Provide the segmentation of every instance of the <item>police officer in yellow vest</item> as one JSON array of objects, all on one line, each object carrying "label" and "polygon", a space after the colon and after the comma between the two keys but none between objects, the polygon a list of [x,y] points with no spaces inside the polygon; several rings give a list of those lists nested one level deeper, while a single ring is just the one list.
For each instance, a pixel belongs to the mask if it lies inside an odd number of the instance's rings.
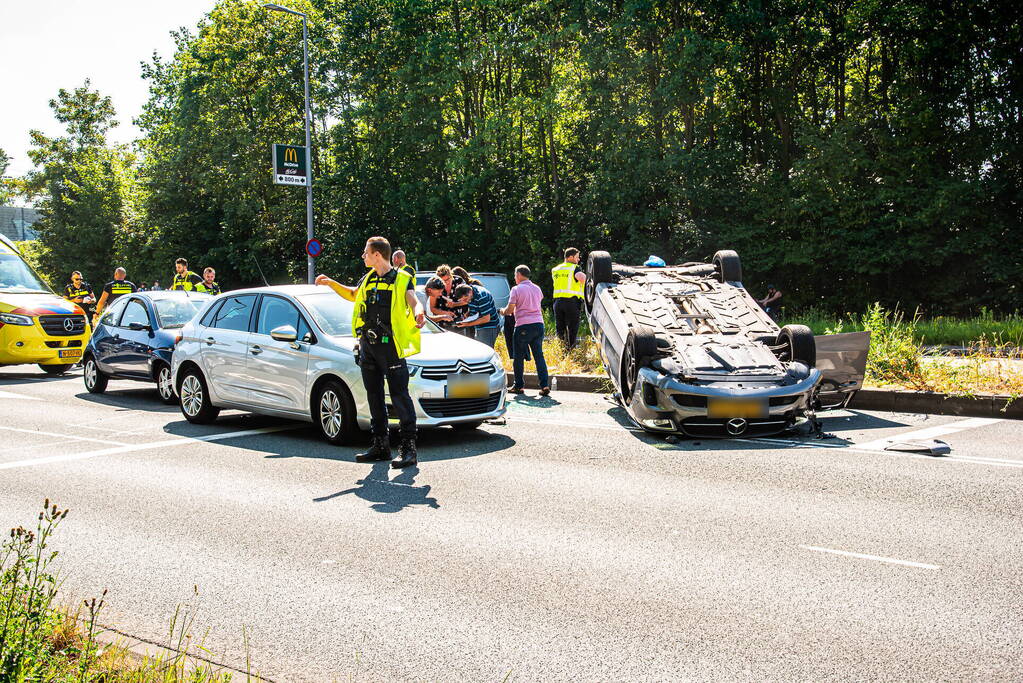
[{"label": "police officer in yellow vest", "polygon": [[169,290],[175,290],[208,292],[202,277],[192,271],[188,270],[188,263],[186,259],[182,258],[178,258],[175,262],[175,266],[176,272]]},{"label": "police officer in yellow vest", "polygon": [[[417,465],[415,408],[408,390],[409,374],[405,358],[420,352],[420,329],[425,323],[424,311],[416,296],[414,278],[391,265],[391,245],[385,237],[372,237],[367,242],[362,256],[365,266],[371,269],[355,287],[345,286],[324,275],[317,276],[315,284],[328,286],[341,296],[355,303],[352,324],[353,333],[359,340],[358,357],[371,415],[373,442],[368,452],[356,456],[357,463],[390,460],[393,469]],[[386,378],[390,399],[398,414],[401,439],[396,456],[391,460],[384,382]]]},{"label": "police officer in yellow vest", "polygon": [[565,261],[551,270],[554,294],[554,312],[557,334],[568,348],[572,348],[576,344],[584,291],[586,276],[579,266],[580,258],[580,251],[572,246],[564,250]]},{"label": "police officer in yellow vest", "polygon": [[105,308],[124,295],[136,292],[138,287],[132,282],[126,279],[126,271],[122,266],[115,269],[113,280],[105,285],[96,307],[96,311],[93,317],[93,327]]}]

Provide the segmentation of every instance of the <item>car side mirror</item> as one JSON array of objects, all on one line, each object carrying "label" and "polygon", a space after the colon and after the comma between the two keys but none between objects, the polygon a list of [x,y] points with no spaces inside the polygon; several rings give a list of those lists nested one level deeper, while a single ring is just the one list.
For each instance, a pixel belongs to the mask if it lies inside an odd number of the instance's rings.
[{"label": "car side mirror", "polygon": [[285,325],[273,329],[270,333],[271,338],[277,341],[286,342],[295,342],[297,339],[297,332],[293,326]]},{"label": "car side mirror", "polygon": [[150,331],[153,329],[148,325],[144,324],[135,322],[129,323],[128,329],[134,331]]}]

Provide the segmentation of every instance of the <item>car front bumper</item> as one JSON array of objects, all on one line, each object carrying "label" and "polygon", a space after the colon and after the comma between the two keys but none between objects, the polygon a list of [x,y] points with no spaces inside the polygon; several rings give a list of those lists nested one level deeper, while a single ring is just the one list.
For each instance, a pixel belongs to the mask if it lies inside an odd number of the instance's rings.
[{"label": "car front bumper", "polygon": [[[780,432],[791,426],[803,412],[810,408],[813,391],[821,381],[821,372],[813,368],[806,379],[787,386],[759,387],[724,386],[717,384],[704,386],[685,383],[649,368],[641,368],[633,397],[628,409],[633,418],[644,428],[653,432],[678,433],[707,438],[727,438],[745,436],[765,436]],[[753,417],[746,415],[711,415],[708,406],[710,399],[739,402],[761,401],[767,404],[764,414]]]},{"label": "car front bumper", "polygon": [[31,364],[56,365],[77,363],[81,361],[84,350],[90,336],[90,329],[87,323],[83,334],[68,336],[50,336],[43,330],[38,320],[33,320],[33,325],[20,325],[6,324],[0,325],[0,365]]},{"label": "car front bumper", "polygon": [[[410,378],[409,391],[416,409],[416,417],[417,427],[438,427],[457,424],[477,422],[500,417],[506,413],[506,376],[503,369],[488,376],[487,382],[488,394],[485,398],[447,398],[447,382],[443,380],[431,380],[420,377]],[[367,431],[370,427],[370,416],[361,414],[356,418],[361,428]],[[389,416],[392,422],[396,422],[396,414],[388,394],[386,398]]]}]

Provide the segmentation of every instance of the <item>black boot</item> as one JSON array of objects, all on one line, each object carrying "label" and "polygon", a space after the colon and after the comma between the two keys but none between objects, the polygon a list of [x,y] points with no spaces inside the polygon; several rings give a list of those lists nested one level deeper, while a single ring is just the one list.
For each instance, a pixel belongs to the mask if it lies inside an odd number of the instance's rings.
[{"label": "black boot", "polygon": [[363,463],[379,461],[383,461],[391,459],[391,451],[388,436],[378,436],[374,435],[372,439],[372,445],[366,453],[359,454],[355,456],[356,462]]},{"label": "black boot", "polygon": [[391,467],[398,469],[417,465],[417,454],[415,441],[411,439],[403,438],[398,447],[398,453],[391,462]]}]

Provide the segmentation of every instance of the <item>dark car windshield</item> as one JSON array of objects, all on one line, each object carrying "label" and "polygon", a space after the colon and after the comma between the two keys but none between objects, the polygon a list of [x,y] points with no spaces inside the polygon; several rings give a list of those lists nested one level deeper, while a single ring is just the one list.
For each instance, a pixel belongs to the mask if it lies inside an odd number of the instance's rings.
[{"label": "dark car windshield", "polygon": [[195,314],[211,297],[203,295],[184,295],[154,299],[153,303],[156,311],[159,327],[163,329],[174,328],[179,328],[191,320]]},{"label": "dark car windshield", "polygon": [[22,260],[20,256],[0,245],[0,291],[11,292],[28,292],[51,293],[48,287],[40,280],[26,263]]},{"label": "dark car windshield", "polygon": [[[352,336],[351,323],[353,312],[354,304],[333,292],[325,292],[301,296],[299,299],[312,315],[317,325],[328,335],[345,337]],[[434,333],[442,331],[428,320],[426,324],[421,330],[425,333]]]}]

